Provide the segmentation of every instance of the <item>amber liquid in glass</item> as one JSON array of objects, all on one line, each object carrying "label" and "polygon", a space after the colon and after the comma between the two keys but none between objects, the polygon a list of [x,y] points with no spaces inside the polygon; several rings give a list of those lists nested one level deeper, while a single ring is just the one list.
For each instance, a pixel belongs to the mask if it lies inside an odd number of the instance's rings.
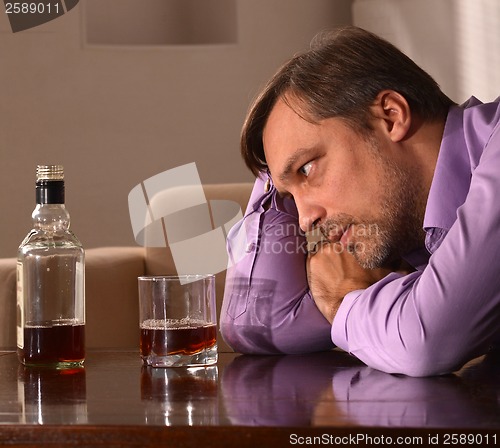
[{"label": "amber liquid in glass", "polygon": [[146,322],[141,327],[140,349],[143,357],[149,356],[152,353],[162,356],[181,354],[179,355],[190,355],[195,354],[212,347],[216,344],[216,324],[208,324],[201,326],[154,326]]}]

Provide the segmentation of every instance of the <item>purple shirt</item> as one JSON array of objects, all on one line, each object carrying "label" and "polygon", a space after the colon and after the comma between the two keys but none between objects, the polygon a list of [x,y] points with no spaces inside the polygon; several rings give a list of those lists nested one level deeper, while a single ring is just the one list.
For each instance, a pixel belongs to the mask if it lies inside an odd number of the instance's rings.
[{"label": "purple shirt", "polygon": [[[469,360],[485,352],[500,336],[500,107],[498,101],[485,105],[472,97],[466,104],[451,108],[447,120],[425,214],[426,248],[404,257],[418,270],[406,276],[393,273],[366,289],[352,292],[346,295],[328,332],[334,344],[357,357],[368,365],[386,372],[419,376],[446,373],[456,370]],[[272,188],[264,195],[262,179],[257,179],[245,218],[230,232],[228,239],[230,252],[232,239],[244,228],[253,250],[228,271],[228,284],[221,316],[221,329],[227,342],[237,350],[246,353],[285,353],[321,350],[329,347],[325,334],[325,320],[316,308],[308,290],[304,255],[260,251],[263,243],[271,247],[275,241],[289,242],[290,235],[276,237],[275,233],[266,231],[266,224],[294,224],[298,228],[296,209],[285,200],[280,199]],[[269,195],[273,200],[273,207],[265,211],[262,205]],[[266,317],[257,324],[253,317],[260,313]],[[262,284],[252,283],[260,278]]]}]

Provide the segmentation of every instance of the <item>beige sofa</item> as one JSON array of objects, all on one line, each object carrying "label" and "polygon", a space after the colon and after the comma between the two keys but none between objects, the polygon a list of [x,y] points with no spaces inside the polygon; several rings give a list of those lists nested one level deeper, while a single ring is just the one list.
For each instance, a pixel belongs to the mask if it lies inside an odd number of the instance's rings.
[{"label": "beige sofa", "polygon": [[[86,249],[86,348],[138,348],[139,337],[137,277],[142,275],[161,274],[175,274],[176,272],[172,256],[168,248],[147,248],[138,247],[109,247]],[[0,259],[0,307],[1,311],[0,342],[0,349],[14,349],[16,344],[16,258]],[[203,186],[207,200],[230,200],[239,203],[244,213],[252,188],[252,183],[240,183],[238,184],[213,184]],[[225,272],[216,274],[216,284],[218,311],[220,313],[225,277]],[[230,349],[219,336],[219,350]]]}]

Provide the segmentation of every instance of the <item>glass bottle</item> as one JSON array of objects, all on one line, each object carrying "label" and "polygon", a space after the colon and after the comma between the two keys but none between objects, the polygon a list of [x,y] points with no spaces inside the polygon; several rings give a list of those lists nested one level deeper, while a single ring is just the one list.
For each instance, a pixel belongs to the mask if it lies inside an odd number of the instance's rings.
[{"label": "glass bottle", "polygon": [[17,266],[17,340],[19,361],[26,365],[48,366],[56,368],[76,367],[83,364],[85,355],[85,320],[84,251],[81,244],[74,234],[69,230],[70,218],[65,206],[64,174],[63,167],[59,165],[43,165],[37,167],[36,188],[36,207],[32,214],[33,228],[21,244],[18,251]]}]

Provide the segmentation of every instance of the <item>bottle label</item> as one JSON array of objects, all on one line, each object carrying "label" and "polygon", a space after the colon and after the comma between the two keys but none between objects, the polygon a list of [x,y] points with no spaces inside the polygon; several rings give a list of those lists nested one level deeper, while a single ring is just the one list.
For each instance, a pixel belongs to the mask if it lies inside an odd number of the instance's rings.
[{"label": "bottle label", "polygon": [[16,276],[17,282],[17,340],[17,345],[19,349],[24,349],[24,297],[23,274],[23,266],[22,262],[17,262]]}]

